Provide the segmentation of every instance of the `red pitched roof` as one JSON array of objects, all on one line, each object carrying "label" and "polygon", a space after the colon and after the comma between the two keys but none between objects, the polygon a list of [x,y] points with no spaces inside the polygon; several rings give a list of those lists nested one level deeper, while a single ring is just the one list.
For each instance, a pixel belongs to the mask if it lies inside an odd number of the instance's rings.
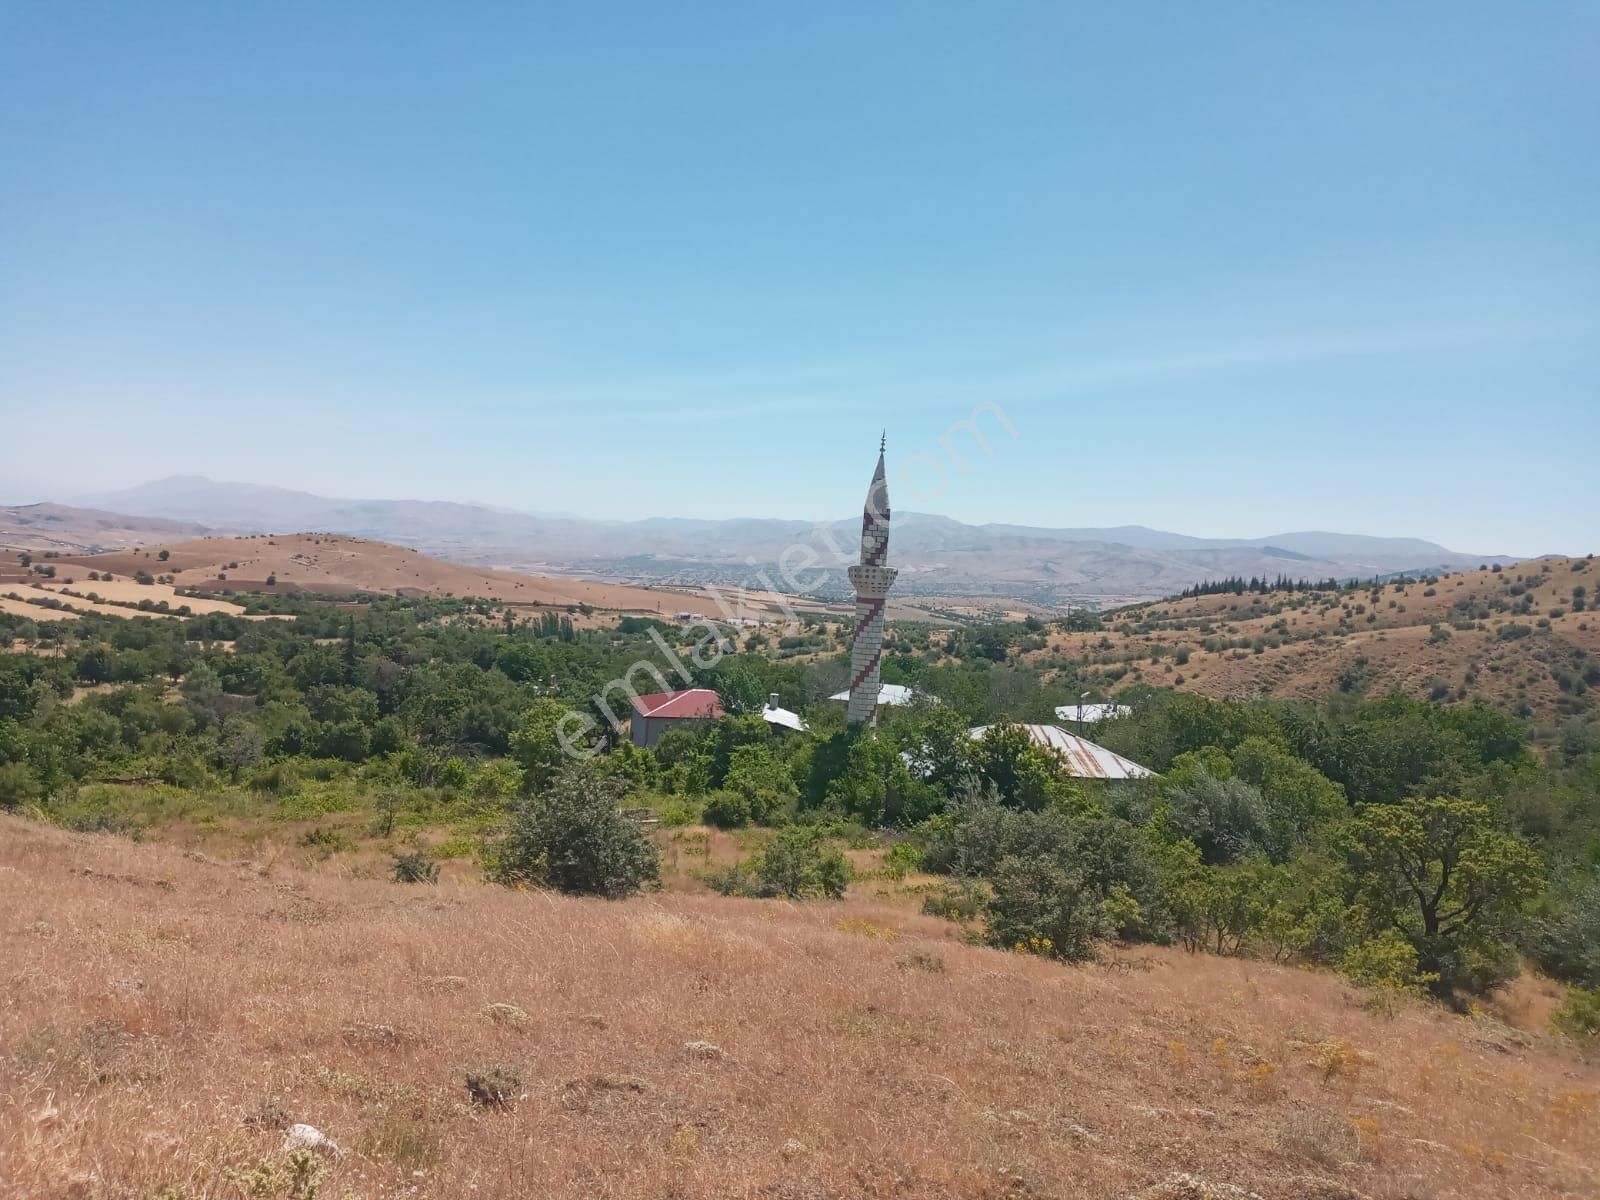
[{"label": "red pitched roof", "polygon": [[635,715],[657,718],[691,718],[718,719],[726,715],[715,690],[701,688],[671,691],[634,697],[631,702]]}]

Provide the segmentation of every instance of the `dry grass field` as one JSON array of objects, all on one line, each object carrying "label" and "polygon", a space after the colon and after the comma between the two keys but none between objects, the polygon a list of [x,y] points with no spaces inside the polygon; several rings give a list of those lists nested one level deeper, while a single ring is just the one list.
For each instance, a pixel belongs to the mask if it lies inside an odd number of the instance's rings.
[{"label": "dry grass field", "polygon": [[[0,612],[36,620],[79,620],[79,613],[56,610],[48,611],[38,605],[29,604],[26,600],[13,600],[4,594],[0,594]],[[15,591],[20,595],[29,595],[28,591],[14,585],[0,585],[5,587],[6,591]]]},{"label": "dry grass field", "polygon": [[[1147,949],[1080,969],[961,944],[947,923],[861,900],[800,905],[669,894],[611,904],[460,882],[411,886],[242,862],[6,818],[0,824],[0,1192],[6,1197],[310,1197],[312,1175],[323,1197],[1013,1197],[1514,1198],[1590,1196],[1600,1191],[1600,1071],[1557,1043],[1414,1003],[1380,1014],[1335,977],[1243,961]],[[286,1122],[313,1124],[341,1147],[294,1168],[281,1150]],[[494,1066],[517,1076],[503,1106],[474,1102],[467,1075]]]},{"label": "dry grass field", "polygon": [[[1600,574],[1591,559],[1557,557],[1410,583],[1381,585],[1375,593],[1307,593],[1225,594],[1155,602],[1107,614],[1105,632],[1052,634],[1049,646],[1028,656],[1036,664],[1058,656],[1118,673],[1119,684],[1141,681],[1191,690],[1216,698],[1239,699],[1267,695],[1321,699],[1337,689],[1346,670],[1358,671],[1370,696],[1395,691],[1437,699],[1479,697],[1510,707],[1525,703],[1530,713],[1544,718],[1557,710],[1561,689],[1557,672],[1564,668],[1581,674],[1583,661],[1600,657],[1600,613],[1595,610]],[[1583,610],[1572,604],[1575,587],[1587,593]]]},{"label": "dry grass field", "polygon": [[[344,535],[299,533],[242,537],[207,537],[92,555],[61,556],[52,560],[59,570],[82,575],[91,570],[111,571],[121,577],[140,572],[172,574],[178,586],[225,593],[263,590],[480,597],[512,605],[588,606],[601,611],[673,616],[681,610],[716,614],[716,604],[705,592],[631,586],[555,576],[541,576],[447,562],[404,547]],[[771,610],[773,597],[752,597],[752,616]],[[170,555],[165,562],[158,557],[163,549]]]},{"label": "dry grass field", "polygon": [[[156,583],[140,584],[133,580],[89,581],[70,576],[65,579],[48,580],[22,577],[0,577],[0,610],[37,620],[76,619],[80,614],[89,613],[120,618],[155,615],[130,606],[146,601],[156,604],[165,601],[173,612],[185,606],[193,613],[226,613],[251,619],[273,619],[267,616],[246,617],[242,605],[214,598],[179,595],[174,586]],[[51,609],[30,600],[58,600],[73,610]],[[13,592],[21,599],[10,599]]]}]

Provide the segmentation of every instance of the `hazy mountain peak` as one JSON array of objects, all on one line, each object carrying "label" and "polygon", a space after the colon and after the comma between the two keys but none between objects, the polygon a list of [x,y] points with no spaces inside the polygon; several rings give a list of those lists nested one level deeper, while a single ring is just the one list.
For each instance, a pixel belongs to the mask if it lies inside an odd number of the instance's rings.
[{"label": "hazy mountain peak", "polygon": [[[859,518],[817,521],[742,517],[703,519],[657,515],[627,522],[524,512],[451,501],[331,498],[273,485],[215,480],[185,473],[76,501],[96,509],[187,522],[244,534],[318,529],[398,543],[456,561],[575,572],[646,582],[752,584],[758,571],[781,583],[775,567],[796,544],[812,547],[825,576],[802,572],[806,587],[830,590],[839,547],[852,548]],[[1198,581],[1229,576],[1361,577],[1472,566],[1492,558],[1457,553],[1427,540],[1318,531],[1285,532],[1258,538],[1206,538],[1135,525],[1058,529],[1000,522],[974,526],[940,514],[897,512],[890,558],[905,569],[897,586],[910,594],[1007,596],[1053,603],[1099,598],[1120,600],[1169,594]]]}]

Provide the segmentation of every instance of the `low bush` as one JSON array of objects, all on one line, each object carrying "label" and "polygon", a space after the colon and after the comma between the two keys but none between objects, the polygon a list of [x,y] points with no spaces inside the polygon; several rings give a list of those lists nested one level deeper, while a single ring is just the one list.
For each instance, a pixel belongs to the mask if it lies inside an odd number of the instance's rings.
[{"label": "low bush", "polygon": [[520,1074],[512,1068],[497,1064],[479,1068],[466,1074],[465,1085],[473,1103],[483,1107],[498,1108],[509,1108],[514,1105],[522,1086]]},{"label": "low bush", "polygon": [[734,791],[721,790],[711,794],[704,804],[703,819],[706,824],[725,830],[742,827],[750,824],[752,818],[751,803],[747,797]]},{"label": "low bush", "polygon": [[428,858],[426,854],[420,851],[414,851],[403,854],[395,855],[392,867],[392,878],[397,883],[420,883],[437,884],[439,876],[439,867]]},{"label": "low bush", "polygon": [[739,864],[725,870],[706,871],[700,878],[721,895],[767,898],[803,899],[813,897],[833,899],[842,898],[850,877],[849,865],[839,851],[824,844],[820,830],[811,827],[791,826],[780,830],[749,865]]},{"label": "low bush", "polygon": [[1557,1032],[1586,1043],[1600,1044],[1600,988],[1569,987],[1563,1003],[1552,1016],[1552,1025]]},{"label": "low bush", "polygon": [[492,853],[491,876],[501,882],[549,886],[565,892],[620,898],[659,882],[659,853],[639,824],[621,811],[624,784],[599,773],[588,764],[576,764],[560,772],[545,791],[523,800],[516,809],[511,828]]},{"label": "low bush", "polygon": [[779,831],[758,856],[754,872],[759,894],[797,899],[813,895],[837,900],[843,896],[850,874],[848,864],[838,850],[824,846],[818,832],[801,826],[792,826]]},{"label": "low bush", "polygon": [[908,842],[898,842],[891,846],[885,856],[882,873],[889,879],[900,880],[921,867],[922,861],[922,852],[914,845]]},{"label": "low bush", "polygon": [[992,879],[993,895],[987,907],[988,939],[990,944],[1074,962],[1095,958],[1093,939],[1104,934],[1100,903],[1079,877],[1049,859],[1009,856],[996,865]]},{"label": "low bush", "polygon": [[987,901],[987,895],[973,882],[965,880],[954,880],[935,887],[926,894],[923,901],[922,910],[925,914],[959,921],[974,920],[982,915]]}]

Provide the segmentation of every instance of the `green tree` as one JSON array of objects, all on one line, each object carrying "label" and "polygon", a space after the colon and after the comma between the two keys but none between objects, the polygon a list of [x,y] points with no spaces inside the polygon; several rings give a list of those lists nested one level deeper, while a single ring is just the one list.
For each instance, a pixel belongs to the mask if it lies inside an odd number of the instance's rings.
[{"label": "green tree", "polygon": [[355,721],[342,721],[322,725],[317,733],[316,748],[318,755],[327,758],[336,758],[351,762],[362,762],[371,755],[371,734],[367,727]]},{"label": "green tree", "polygon": [[938,807],[938,797],[930,786],[913,778],[892,741],[875,730],[865,729],[839,735],[817,749],[811,764],[813,775],[824,764],[833,760],[829,750],[844,750],[843,768],[827,786],[827,804],[868,826],[914,822]]},{"label": "green tree", "polygon": [[769,728],[759,715],[753,714],[726,717],[716,722],[706,740],[705,748],[710,760],[710,784],[714,787],[722,787],[732,765],[735,752],[742,747],[765,746],[772,736]]},{"label": "green tree", "polygon": [[215,670],[203,661],[186,675],[180,689],[198,728],[205,729],[220,725],[223,718],[224,696],[221,679]]},{"label": "green tree", "polygon": [[26,763],[18,761],[0,764],[0,810],[17,809],[38,799],[42,793],[40,783],[31,767]]},{"label": "green tree", "polygon": [[561,768],[566,757],[558,735],[558,726],[569,710],[557,700],[542,697],[534,700],[523,713],[520,723],[510,737],[510,752],[524,771],[524,787],[535,792],[547,786]]},{"label": "green tree", "polygon": [[955,708],[945,704],[918,703],[895,720],[890,732],[899,748],[909,758],[911,770],[921,779],[949,796],[976,770],[973,760],[976,744],[970,735],[967,722]]},{"label": "green tree", "polygon": [[1540,859],[1526,843],[1497,827],[1486,804],[1452,797],[1406,798],[1401,803],[1368,805],[1345,827],[1343,844],[1356,898],[1376,932],[1391,927],[1410,939],[1417,951],[1420,972],[1438,977],[1435,988],[1441,995],[1495,986],[1514,965],[1506,936],[1513,916],[1542,887]]},{"label": "green tree", "polygon": [[1557,875],[1530,926],[1527,949],[1540,967],[1554,977],[1567,983],[1600,989],[1600,868],[1570,868]]},{"label": "green tree", "polygon": [[[1258,787],[1232,775],[1231,765],[1221,751],[1188,753],[1177,758],[1172,771],[1161,781],[1159,809],[1161,822],[1170,837],[1189,840],[1199,847],[1206,864],[1233,863],[1257,852],[1281,859],[1287,855],[1287,841],[1274,836],[1267,803]],[[1216,756],[1217,762],[1205,761],[1208,753]]]},{"label": "green tree", "polygon": [[786,766],[777,759],[766,745],[748,744],[734,748],[723,784],[725,789],[742,797],[748,804],[749,819],[761,824],[771,824],[790,813],[799,793]]},{"label": "green tree", "polygon": [[237,784],[246,770],[255,766],[262,756],[265,740],[260,729],[255,723],[242,716],[231,716],[225,720],[222,726],[218,743],[218,757],[224,767],[229,771],[231,782]]},{"label": "green tree", "polygon": [[1033,744],[1024,728],[1017,724],[1003,723],[991,726],[977,742],[972,755],[973,765],[983,779],[994,788],[1002,805],[1036,811],[1046,807],[1057,806],[1087,810],[1090,806],[1080,786],[1067,775],[1056,758]]},{"label": "green tree", "polygon": [[1235,776],[1258,789],[1266,805],[1265,820],[1275,845],[1285,847],[1315,843],[1350,813],[1342,787],[1279,744],[1257,735],[1244,739],[1229,755]]}]

